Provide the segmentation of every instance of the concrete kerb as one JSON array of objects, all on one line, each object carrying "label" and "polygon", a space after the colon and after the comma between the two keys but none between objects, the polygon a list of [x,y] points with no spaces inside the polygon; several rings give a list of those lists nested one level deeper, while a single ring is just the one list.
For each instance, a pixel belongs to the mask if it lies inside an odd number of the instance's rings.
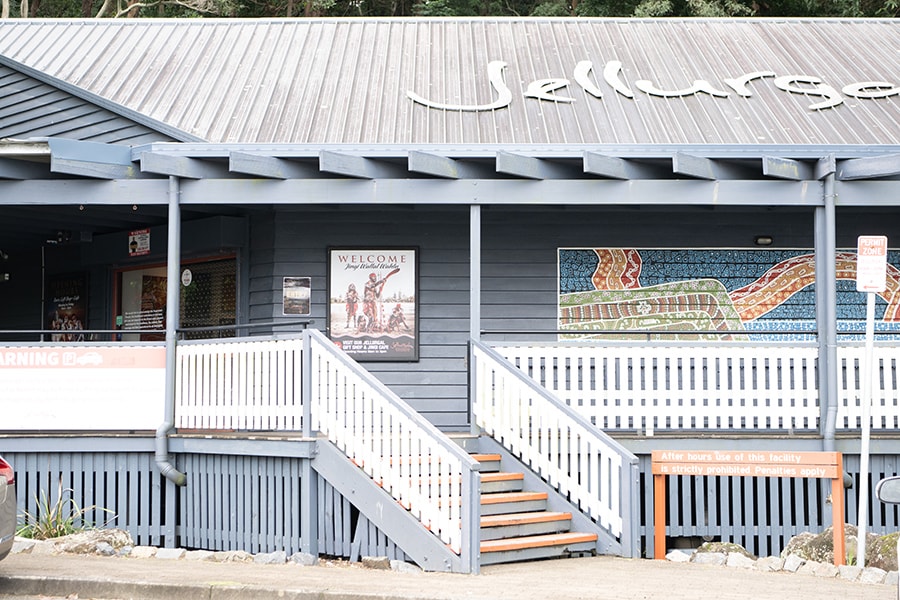
[{"label": "concrete kerb", "polygon": [[[562,598],[647,598],[640,588],[651,578],[667,589],[667,596],[676,600],[711,596],[696,595],[699,588],[720,593],[759,584],[763,574],[772,577],[753,597],[780,598],[786,584],[784,577],[790,577],[797,587],[851,599],[896,598],[897,573],[868,568],[823,569],[802,559],[767,557],[752,561],[727,554],[695,560],[700,556],[675,550],[668,561],[605,558],[564,560],[489,567],[479,576],[425,573],[410,564],[375,557],[352,565],[343,561],[320,561],[311,569],[281,552],[253,555],[243,552],[215,552],[138,546],[118,549],[114,555],[54,553],[54,544],[19,540],[12,555],[0,563],[0,594],[71,597],[74,593],[83,598],[211,600],[285,599],[358,600],[440,600],[464,597],[473,600],[515,597],[520,600],[544,599],[550,593]],[[602,579],[614,596],[593,596],[587,583]],[[684,582],[694,578],[693,588],[672,589]],[[807,568],[789,571],[797,563]],[[722,577],[709,577],[718,571]],[[567,582],[563,591],[558,585]]]}]

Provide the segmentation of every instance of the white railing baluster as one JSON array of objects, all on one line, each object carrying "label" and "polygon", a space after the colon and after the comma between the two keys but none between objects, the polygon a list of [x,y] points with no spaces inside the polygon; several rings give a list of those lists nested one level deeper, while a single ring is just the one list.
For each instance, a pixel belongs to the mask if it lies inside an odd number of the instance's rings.
[{"label": "white railing baluster", "polygon": [[194,341],[180,342],[177,348],[176,426],[180,428],[243,430],[297,430],[301,429],[302,401],[299,397],[299,362],[302,358],[302,339],[253,338],[236,340]]},{"label": "white railing baluster", "polygon": [[[629,430],[651,435],[656,431],[703,430],[728,430],[732,431],[801,429],[816,430],[819,422],[818,394],[815,375],[818,349],[812,344],[712,344],[711,343],[606,343],[529,344],[499,343],[495,345],[497,351],[599,428],[608,431]],[[572,372],[576,369],[572,356],[578,356],[580,367],[591,372],[568,377],[573,381],[577,378],[578,385],[557,385],[549,378],[543,379],[534,368],[522,368],[526,363],[545,364],[568,362]]]},{"label": "white railing baluster", "polygon": [[[461,448],[447,438],[352,359],[343,354],[319,331],[309,330],[308,334],[314,365],[312,372],[314,393],[311,399],[315,428],[358,464],[389,494],[423,523],[456,553],[477,551],[477,541],[468,537],[469,526],[461,522],[463,501],[470,506],[478,497],[462,498],[462,480],[469,480],[478,469],[477,463]],[[331,418],[323,418],[322,414],[330,414]],[[471,493],[477,496],[479,490],[475,489]]]},{"label": "white railing baluster", "polygon": [[[532,369],[527,375],[495,351],[478,342],[473,342],[472,361],[476,376],[472,411],[477,425],[496,439],[541,477],[613,535],[623,537],[623,547],[631,548],[634,541],[625,539],[633,533],[623,531],[623,523],[632,519],[633,514],[623,515],[635,506],[630,485],[628,491],[619,486],[618,481],[635,478],[637,458],[601,431],[578,412],[558,402],[540,383]],[[632,356],[616,365],[620,380],[638,388],[646,384],[645,376],[635,372],[641,368]],[[569,391],[581,393],[579,386],[560,385],[557,377],[555,386],[560,394]],[[520,365],[526,365],[522,358],[528,352],[513,352]],[[530,420],[510,419],[510,415],[530,414]],[[579,409],[594,409],[593,403],[584,403]],[[621,369],[633,369],[630,377]],[[603,381],[602,377],[594,377],[595,381]],[[616,480],[615,488],[608,483]]]},{"label": "white railing baluster", "polygon": [[[820,417],[817,371],[818,351],[814,344],[779,343],[745,344],[625,343],[497,344],[496,349],[539,383],[603,430],[633,430],[651,434],[656,430],[674,431],[692,429],[744,431],[780,430],[818,430]],[[895,346],[877,346],[875,354],[882,374],[873,387],[873,429],[900,429],[900,387]],[[860,429],[860,412],[862,345],[838,347],[838,430]],[[550,366],[541,374],[540,365],[569,364],[568,385],[560,383]],[[574,374],[577,367],[590,372]],[[571,357],[578,356],[580,368]]]}]

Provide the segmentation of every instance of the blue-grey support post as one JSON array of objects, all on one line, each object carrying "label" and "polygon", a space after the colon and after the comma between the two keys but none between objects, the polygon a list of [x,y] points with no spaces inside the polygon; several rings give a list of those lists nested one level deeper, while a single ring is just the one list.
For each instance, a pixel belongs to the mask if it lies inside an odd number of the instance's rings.
[{"label": "blue-grey support post", "polygon": [[[314,556],[318,556],[318,475],[311,465],[317,451],[314,447],[313,457],[303,459],[301,470],[301,500],[300,515],[301,537],[301,551]],[[303,344],[301,366],[301,399],[303,410],[302,430],[304,437],[308,439],[313,437],[314,433],[312,429],[312,382],[311,378],[313,365],[311,337],[310,331],[306,329],[303,334]],[[327,439],[317,443],[328,443]]]},{"label": "blue-grey support post", "polygon": [[639,492],[640,472],[638,460],[636,456],[631,462],[623,462],[622,469],[628,475],[627,479],[623,477],[623,481],[627,481],[627,485],[622,484],[622,512],[623,524],[621,545],[623,557],[640,558],[639,529],[640,509]]},{"label": "blue-grey support post", "polygon": [[819,395],[821,420],[820,431],[823,438],[823,451],[835,451],[835,437],[837,414],[837,385],[838,379],[837,366],[836,268],[835,170],[836,164],[834,154],[819,161],[818,170],[820,177],[824,176],[823,207],[816,210],[817,220],[815,249],[817,260],[816,288],[817,316],[820,320],[817,324],[819,349]]},{"label": "blue-grey support post", "polygon": [[[473,203],[470,207],[470,340],[480,340],[481,324],[480,320],[481,310],[481,206]],[[472,394],[476,391],[474,376],[476,376],[472,358],[473,354],[471,348],[468,353],[469,391],[468,414],[471,432],[476,435],[480,433],[476,424],[472,410],[473,400]]]},{"label": "blue-grey support post", "polygon": [[480,574],[480,509],[481,497],[479,492],[480,488],[480,472],[464,467],[463,477],[461,489],[463,502],[461,509],[462,530],[460,559],[462,572],[472,574]]}]

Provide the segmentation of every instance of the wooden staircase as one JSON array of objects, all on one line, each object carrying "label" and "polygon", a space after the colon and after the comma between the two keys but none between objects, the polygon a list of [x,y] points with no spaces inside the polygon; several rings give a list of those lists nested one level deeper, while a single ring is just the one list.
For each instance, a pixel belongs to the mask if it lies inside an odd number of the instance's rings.
[{"label": "wooden staircase", "polygon": [[481,465],[481,537],[480,548],[482,565],[589,554],[595,553],[598,536],[593,533],[570,532],[572,514],[565,512],[552,512],[547,509],[547,492],[524,491],[524,475],[520,473],[501,472],[501,458],[500,454],[471,454]]}]

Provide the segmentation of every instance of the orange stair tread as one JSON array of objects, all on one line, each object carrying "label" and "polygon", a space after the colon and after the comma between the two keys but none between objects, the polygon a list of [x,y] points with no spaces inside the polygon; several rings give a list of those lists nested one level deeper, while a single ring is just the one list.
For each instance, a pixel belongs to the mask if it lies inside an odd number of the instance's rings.
[{"label": "orange stair tread", "polygon": [[495,473],[485,473],[481,475],[481,482],[487,482],[512,481],[524,479],[524,474],[512,472],[497,472]]},{"label": "orange stair tread", "polygon": [[572,514],[567,512],[560,512],[540,511],[538,512],[531,512],[510,514],[492,515],[488,515],[481,517],[481,527],[498,527],[502,526],[532,524],[568,520],[572,518]]},{"label": "orange stair tread", "polygon": [[483,494],[481,500],[481,504],[498,504],[508,502],[546,500],[548,497],[547,493],[541,492],[502,492],[500,493],[495,493]]},{"label": "orange stair tread", "polygon": [[478,462],[501,461],[501,454],[470,454],[471,458]]},{"label": "orange stair tread", "polygon": [[569,533],[552,534],[537,536],[532,536],[499,540],[493,540],[481,542],[480,547],[482,553],[497,552],[562,545],[570,543],[579,543],[596,541],[598,536],[595,534],[572,532]]}]

